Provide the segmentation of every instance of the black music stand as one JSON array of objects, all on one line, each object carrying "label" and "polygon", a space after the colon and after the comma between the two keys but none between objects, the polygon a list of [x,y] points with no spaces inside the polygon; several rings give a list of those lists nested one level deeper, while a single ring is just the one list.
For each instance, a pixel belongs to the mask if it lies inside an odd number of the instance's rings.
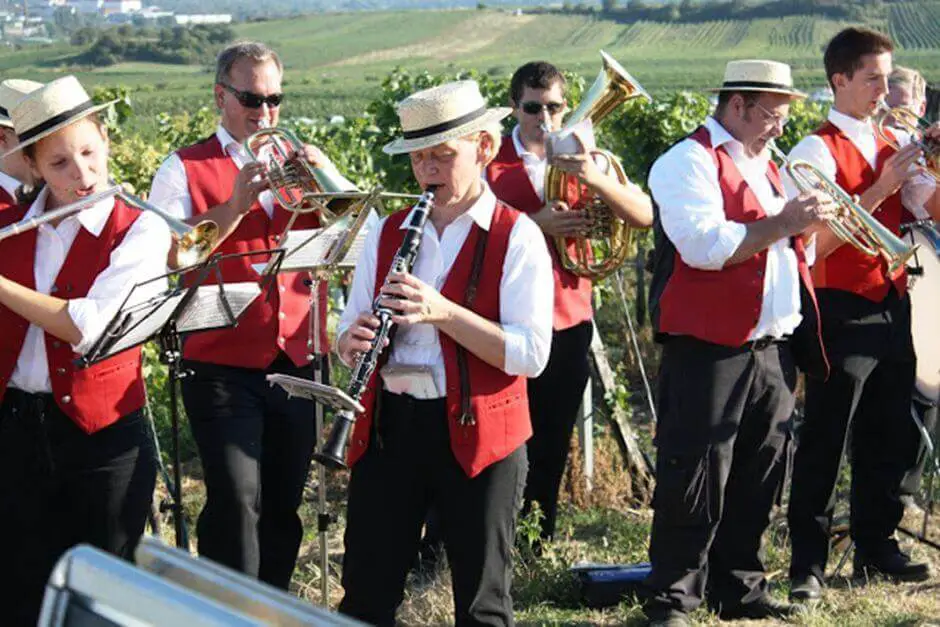
[{"label": "black music stand", "polygon": [[[177,384],[191,373],[180,368],[182,348],[180,335],[229,327],[236,324],[237,319],[261,292],[261,287],[256,283],[223,284],[218,264],[225,259],[257,254],[253,252],[213,257],[205,263],[175,271],[134,285],[121,307],[86,354],[78,360],[79,367],[87,367],[153,339],[159,341],[161,362],[167,365],[169,370],[168,380],[170,400],[173,454],[173,480],[169,481],[161,459],[160,466],[172,501],[160,503],[160,512],[173,511],[177,547],[189,549],[188,535],[182,511],[181,492],[181,467],[179,437],[179,416]],[[153,296],[141,297],[140,293],[153,283],[165,279],[176,286]],[[202,285],[211,272],[218,277],[218,285]],[[185,286],[182,278],[186,274],[194,277],[191,286]]]},{"label": "black music stand", "polygon": [[[366,234],[378,221],[372,207],[381,206],[382,188],[378,187],[356,200],[360,207],[353,207],[326,228],[287,232],[282,244],[286,251],[280,260],[270,262],[260,273],[268,278],[279,272],[310,272],[308,283],[311,289],[310,310],[310,346],[312,350],[312,381],[280,374],[267,375],[270,385],[280,385],[290,396],[311,399],[309,395],[295,392],[308,384],[333,390],[323,382],[328,380],[329,360],[320,341],[320,286],[329,280],[329,275],[337,268],[354,267],[356,259],[363,246]],[[328,511],[325,466],[317,464],[318,515],[317,522],[321,576],[321,599],[324,607],[329,607],[329,566],[327,540],[329,526],[336,518]],[[324,420],[324,405],[318,401],[315,405],[315,450],[319,450]]]}]

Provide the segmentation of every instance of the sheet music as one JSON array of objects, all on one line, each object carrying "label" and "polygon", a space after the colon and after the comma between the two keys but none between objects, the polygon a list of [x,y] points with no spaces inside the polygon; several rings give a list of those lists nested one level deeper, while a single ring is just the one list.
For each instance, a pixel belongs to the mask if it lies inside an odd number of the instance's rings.
[{"label": "sheet music", "polygon": [[[232,323],[222,302],[222,295],[218,285],[201,285],[188,305],[177,323],[177,329],[179,333],[216,329],[228,326]],[[226,283],[223,290],[233,316],[237,319],[241,314],[261,292],[261,288],[259,284],[252,282]]]},{"label": "sheet music", "polygon": [[337,268],[344,269],[354,269],[357,261],[364,248],[366,238],[371,229],[376,227],[381,220],[374,211],[370,209],[370,214],[366,219],[362,227],[359,229],[353,242],[346,254],[335,264]]},{"label": "sheet music", "polygon": [[286,391],[289,397],[303,398],[324,404],[339,410],[347,410],[362,413],[364,409],[361,404],[353,399],[341,389],[314,381],[284,374],[277,373],[267,375],[266,380],[272,385],[278,385]]},{"label": "sheet music", "polygon": [[110,332],[110,337],[121,336],[106,349],[109,354],[115,354],[133,347],[146,341],[158,334],[172,313],[178,306],[186,291],[182,290],[167,298],[165,293],[158,298],[164,299],[156,305],[151,301],[139,304],[125,311],[121,320]]},{"label": "sheet music", "polygon": [[[365,237],[369,229],[378,223],[379,219],[374,209],[368,208],[362,226],[355,234],[355,238],[346,254],[340,260],[336,260],[336,253],[341,252],[347,243],[347,238],[352,235],[350,230],[355,217],[347,215],[325,228],[291,231],[287,234],[282,246],[288,251],[277,270],[281,272],[290,271],[303,271],[334,266],[352,269],[364,245]],[[269,274],[275,270],[275,264],[269,263],[261,273]]]}]

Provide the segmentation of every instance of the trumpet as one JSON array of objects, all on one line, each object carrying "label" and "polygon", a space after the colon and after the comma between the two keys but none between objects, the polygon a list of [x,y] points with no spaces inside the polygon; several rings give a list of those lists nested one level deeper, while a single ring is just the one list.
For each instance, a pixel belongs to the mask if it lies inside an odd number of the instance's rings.
[{"label": "trumpet", "polygon": [[909,246],[875,218],[839,185],[826,176],[820,169],[804,160],[790,159],[772,142],[767,145],[772,153],[780,159],[785,170],[801,192],[820,190],[840,208],[837,217],[828,220],[827,224],[831,231],[842,241],[850,244],[867,255],[883,257],[888,265],[888,273],[892,275],[904,266],[906,262],[917,250],[917,245]]},{"label": "trumpet", "polygon": [[115,184],[107,188],[80,200],[43,213],[35,217],[19,221],[0,230],[0,241],[36,228],[43,224],[60,220],[83,211],[103,200],[114,197],[121,198],[126,204],[140,210],[154,213],[166,223],[177,242],[180,264],[191,265],[204,261],[214,249],[218,239],[218,226],[213,220],[204,220],[193,227],[138,197],[129,193],[120,185]]},{"label": "trumpet", "polygon": [[908,109],[900,106],[890,107],[882,101],[878,112],[875,117],[875,129],[884,141],[897,150],[901,148],[897,141],[886,132],[885,127],[889,120],[893,120],[894,125],[911,134],[911,142],[918,146],[923,153],[923,168],[940,183],[940,142],[927,137],[925,131],[931,126],[929,122]]}]

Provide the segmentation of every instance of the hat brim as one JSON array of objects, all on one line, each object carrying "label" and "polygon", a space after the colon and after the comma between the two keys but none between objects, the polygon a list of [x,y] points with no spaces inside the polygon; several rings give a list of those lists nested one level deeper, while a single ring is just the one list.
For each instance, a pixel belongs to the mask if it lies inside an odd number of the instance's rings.
[{"label": "hat brim", "polygon": [[764,87],[718,87],[716,88],[708,88],[704,91],[715,93],[728,91],[737,92],[757,92],[787,95],[794,99],[805,99],[807,94],[795,89]]},{"label": "hat brim", "polygon": [[[46,129],[25,141],[20,143],[10,150],[0,155],[0,160],[20,150],[26,146],[33,144],[50,135],[75,122],[107,108],[118,102],[118,98],[105,103],[93,106],[78,113],[47,129]],[[0,120],[1,125],[3,120]]]},{"label": "hat brim", "polygon": [[400,137],[385,145],[382,150],[388,155],[404,154],[430,147],[461,137],[484,128],[491,123],[500,121],[508,116],[513,111],[509,107],[495,107],[487,109],[483,115],[463,125],[438,133],[419,138],[407,139]]}]

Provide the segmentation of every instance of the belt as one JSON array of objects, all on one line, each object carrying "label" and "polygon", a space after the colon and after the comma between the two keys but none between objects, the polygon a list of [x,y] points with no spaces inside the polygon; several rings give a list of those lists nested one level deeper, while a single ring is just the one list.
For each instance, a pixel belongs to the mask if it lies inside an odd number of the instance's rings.
[{"label": "belt", "polygon": [[774,344],[786,342],[789,338],[789,336],[778,337],[766,336],[755,340],[747,342],[742,346],[753,352],[762,351]]}]

